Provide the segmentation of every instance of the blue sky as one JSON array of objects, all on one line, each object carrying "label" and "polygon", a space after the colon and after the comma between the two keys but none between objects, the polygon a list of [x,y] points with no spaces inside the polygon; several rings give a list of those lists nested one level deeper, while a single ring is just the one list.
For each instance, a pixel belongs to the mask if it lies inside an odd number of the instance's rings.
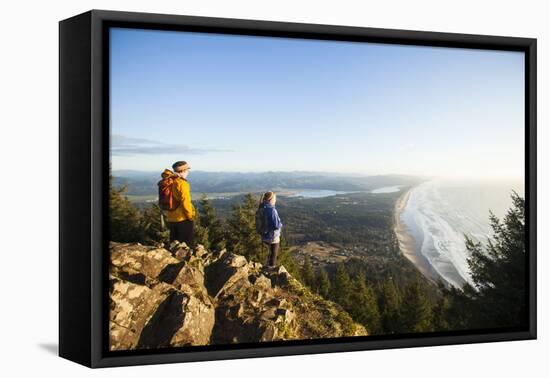
[{"label": "blue sky", "polygon": [[287,171],[298,170],[372,174],[412,174],[442,176],[522,177],[524,162],[524,53],[477,50],[224,35],[115,28],[111,30],[111,160],[113,169],[162,170],[176,160],[187,160],[194,169],[213,171]]}]

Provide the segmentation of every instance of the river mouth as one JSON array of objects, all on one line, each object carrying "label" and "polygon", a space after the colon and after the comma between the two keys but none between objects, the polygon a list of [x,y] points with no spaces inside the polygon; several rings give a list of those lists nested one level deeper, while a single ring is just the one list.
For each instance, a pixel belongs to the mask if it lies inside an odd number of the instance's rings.
[{"label": "river mouth", "polygon": [[307,198],[323,198],[331,196],[351,194],[358,193],[381,194],[400,192],[402,185],[397,185],[395,186],[387,186],[378,188],[371,190],[340,191],[335,190],[319,189],[286,189],[282,190],[278,193],[280,196],[284,196],[294,198],[298,197]]}]

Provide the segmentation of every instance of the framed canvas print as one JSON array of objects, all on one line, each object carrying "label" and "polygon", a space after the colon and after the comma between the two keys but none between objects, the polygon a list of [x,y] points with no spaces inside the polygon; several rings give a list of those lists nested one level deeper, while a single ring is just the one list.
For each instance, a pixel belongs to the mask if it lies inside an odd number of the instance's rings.
[{"label": "framed canvas print", "polygon": [[94,10],[60,22],[60,207],[59,334],[60,356],[91,367],[145,364],[528,339],[536,338],[536,39],[104,11]]}]

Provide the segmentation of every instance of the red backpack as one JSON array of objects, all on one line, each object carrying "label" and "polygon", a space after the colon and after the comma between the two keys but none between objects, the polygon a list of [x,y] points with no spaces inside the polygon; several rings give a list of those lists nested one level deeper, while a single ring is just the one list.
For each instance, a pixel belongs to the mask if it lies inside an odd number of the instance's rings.
[{"label": "red backpack", "polygon": [[173,211],[179,206],[179,202],[174,198],[173,191],[174,185],[176,179],[172,177],[168,177],[163,179],[158,182],[159,194],[159,206],[161,210]]}]

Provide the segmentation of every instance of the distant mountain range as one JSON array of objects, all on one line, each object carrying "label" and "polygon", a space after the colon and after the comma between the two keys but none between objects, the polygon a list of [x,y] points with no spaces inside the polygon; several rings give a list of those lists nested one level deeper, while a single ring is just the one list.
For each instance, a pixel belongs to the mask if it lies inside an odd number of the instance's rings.
[{"label": "distant mountain range", "polygon": [[[315,189],[345,191],[356,191],[371,190],[386,186],[403,185],[413,185],[425,181],[425,177],[401,175],[377,175],[369,176],[346,174],[295,171],[289,172],[252,172],[248,173],[234,172],[221,172],[191,171],[188,178],[194,192],[217,193],[242,192],[258,192],[270,190],[293,189]],[[125,170],[116,170],[112,172],[114,186],[119,187],[125,184],[128,188],[127,195],[148,195],[157,193],[157,183],[160,179],[160,172]]]}]

